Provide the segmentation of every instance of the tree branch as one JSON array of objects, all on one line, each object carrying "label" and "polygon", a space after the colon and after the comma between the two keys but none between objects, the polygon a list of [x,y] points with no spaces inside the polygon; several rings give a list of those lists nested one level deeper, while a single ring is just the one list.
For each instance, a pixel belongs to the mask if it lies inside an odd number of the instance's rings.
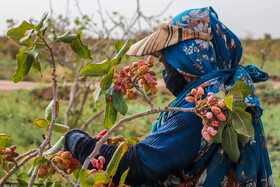
[{"label": "tree branch", "polygon": [[25,156],[29,155],[38,151],[37,149],[32,149],[34,150],[31,150],[25,153],[18,156],[15,160],[18,161],[25,157]]},{"label": "tree branch", "polygon": [[84,130],[85,131],[90,123],[96,118],[102,114],[105,110],[106,109],[102,109],[102,110],[94,114],[81,126],[81,130]]}]

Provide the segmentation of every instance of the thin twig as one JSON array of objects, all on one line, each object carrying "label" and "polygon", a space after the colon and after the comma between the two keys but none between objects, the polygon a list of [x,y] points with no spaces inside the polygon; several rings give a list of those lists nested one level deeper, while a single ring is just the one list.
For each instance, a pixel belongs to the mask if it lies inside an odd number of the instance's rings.
[{"label": "thin twig", "polygon": [[94,114],[81,126],[81,130],[84,130],[85,131],[90,123],[96,118],[102,114],[105,110],[106,109],[102,109],[102,110]]},{"label": "thin twig", "polygon": [[38,151],[29,155],[25,158],[19,163],[17,164],[19,165],[14,166],[5,177],[4,176],[0,182],[0,186],[2,186],[6,183],[7,179],[11,176],[22,166],[28,161],[32,158],[36,156],[38,153]]},{"label": "thin twig", "polygon": [[133,83],[134,87],[140,92],[141,92],[147,102],[150,106],[151,107],[151,111],[154,111],[154,109],[155,111],[154,106],[151,99],[150,99],[142,88],[140,88],[138,84]]},{"label": "thin twig", "polygon": [[37,151],[38,151],[38,149],[35,149],[31,150],[25,153],[18,156],[15,160],[18,161],[27,156],[28,155],[29,155]]},{"label": "thin twig", "polygon": [[[46,138],[43,142],[39,147],[39,151],[38,155],[39,157],[43,155],[44,150],[46,147],[50,142],[52,134],[53,128],[55,122],[56,116],[56,110],[57,94],[56,90],[57,86],[56,76],[55,71],[56,73],[56,67],[52,49],[44,39],[42,35],[40,33],[39,35],[40,37],[45,44],[49,50],[51,54],[51,57],[53,69],[52,77],[53,75],[53,96],[52,115],[52,120],[50,125],[49,128],[48,134]],[[33,184],[35,180],[40,167],[40,164],[35,167],[35,168],[30,179],[28,187],[32,187]]]},{"label": "thin twig", "polygon": [[68,174],[67,174],[63,171],[58,168],[51,160],[47,160],[48,163],[51,164],[54,169],[59,173],[73,186],[76,184],[71,180],[71,179]]}]

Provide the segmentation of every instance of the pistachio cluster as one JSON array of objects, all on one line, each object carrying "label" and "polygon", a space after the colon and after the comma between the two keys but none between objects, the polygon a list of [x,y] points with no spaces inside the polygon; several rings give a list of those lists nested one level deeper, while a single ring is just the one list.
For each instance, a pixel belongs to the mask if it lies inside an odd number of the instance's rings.
[{"label": "pistachio cluster", "polygon": [[196,104],[196,109],[197,113],[202,119],[203,128],[201,132],[204,139],[209,142],[216,135],[218,131],[218,128],[221,124],[227,120],[225,113],[228,109],[226,107],[225,101],[219,97],[216,96],[211,92],[208,93],[206,98],[202,100],[202,94],[203,96],[205,92],[202,87],[198,87],[197,89],[192,89],[192,90],[189,96],[185,98],[186,100],[187,101],[192,103],[195,102]]},{"label": "pistachio cluster", "polygon": [[[59,151],[59,152],[52,156],[50,160],[53,161],[53,162],[56,166],[67,174],[71,174],[77,167],[80,164],[78,160],[74,158],[72,158],[72,154],[68,151],[64,152],[63,151]],[[45,177],[48,173],[48,172],[51,174],[55,174],[56,171],[50,163],[43,163],[45,164],[41,164],[41,167],[39,172],[38,175],[41,178]]]},{"label": "pistachio cluster", "polygon": [[92,174],[96,173],[97,171],[101,171],[103,168],[104,163],[105,165],[105,158],[103,156],[99,156],[98,159],[92,158],[91,157],[91,162],[94,168],[95,166],[95,169],[90,170],[89,173]]},{"label": "pistachio cluster", "polygon": [[149,90],[152,94],[156,94],[157,90],[156,86],[157,84],[157,80],[155,77],[155,73],[152,71],[150,71],[150,68],[153,67],[154,61],[153,57],[149,56],[147,60],[147,64],[145,61],[141,60],[137,62],[133,62],[131,66],[128,66],[119,72],[115,70],[113,79],[114,77],[115,81],[114,85],[114,91],[116,92],[120,90],[123,95],[127,95],[129,99],[133,99],[134,97],[134,93],[132,90],[135,86],[140,81],[141,85],[144,85],[144,89],[147,93]]},{"label": "pistachio cluster", "polygon": [[15,153],[16,146],[14,145],[12,146],[7,148],[6,147],[4,151],[0,151],[1,155],[2,156],[3,156],[6,161],[12,162],[15,160],[13,159],[19,156],[19,155],[16,151]]}]

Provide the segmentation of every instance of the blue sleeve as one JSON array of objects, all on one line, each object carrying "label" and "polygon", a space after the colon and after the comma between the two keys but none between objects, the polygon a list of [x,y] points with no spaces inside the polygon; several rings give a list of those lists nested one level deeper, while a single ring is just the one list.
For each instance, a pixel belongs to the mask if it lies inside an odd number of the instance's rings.
[{"label": "blue sleeve", "polygon": [[[139,159],[142,164],[142,167],[145,174],[149,181],[154,181],[161,178],[166,176],[171,173],[177,172],[185,168],[195,159],[200,148],[201,134],[201,130],[203,126],[201,118],[195,114],[190,112],[174,112],[165,123],[161,128],[152,134],[148,136],[145,140],[140,142],[137,144],[138,152]],[[194,107],[194,103],[187,103],[180,107],[186,108],[190,108]]]}]

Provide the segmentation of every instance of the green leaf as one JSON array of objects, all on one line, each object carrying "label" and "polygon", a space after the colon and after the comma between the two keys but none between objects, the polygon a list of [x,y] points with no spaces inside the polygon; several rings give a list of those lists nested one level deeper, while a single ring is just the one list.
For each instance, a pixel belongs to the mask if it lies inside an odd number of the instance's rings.
[{"label": "green leaf", "polygon": [[61,187],[62,186],[60,182],[57,182],[53,183],[52,187]]},{"label": "green leaf", "polygon": [[98,172],[91,175],[87,177],[85,182],[90,185],[106,184],[108,184],[111,180],[110,176],[107,173],[98,171]]},{"label": "green leaf", "polygon": [[242,92],[231,92],[226,96],[233,96],[233,101],[243,101],[243,97],[244,98],[242,94],[240,93]]},{"label": "green leaf", "polygon": [[46,11],[42,16],[40,21],[39,22],[35,27],[36,31],[37,30],[41,29],[44,23],[44,22],[46,19],[48,15],[48,14]]},{"label": "green leaf", "polygon": [[66,33],[62,35],[57,37],[57,39],[59,39],[61,41],[65,43],[70,43],[76,39],[77,39],[77,36],[75,34],[71,34],[69,31],[67,32]]},{"label": "green leaf", "polygon": [[80,38],[80,34],[75,35],[78,37],[70,43],[70,45],[73,51],[81,57],[85,59],[92,60],[92,58],[91,58],[89,49],[83,44]]},{"label": "green leaf", "polygon": [[129,167],[122,175],[120,180],[119,185],[125,184],[125,181],[128,173],[130,169]]},{"label": "green leaf", "polygon": [[16,55],[17,63],[17,69],[12,79],[15,83],[19,82],[25,78],[29,72],[30,69],[33,63],[34,58],[31,56],[26,52],[25,52]]},{"label": "green leaf", "polygon": [[86,182],[87,177],[91,175],[90,174],[87,170],[83,169],[82,168],[79,174],[80,181],[83,187],[92,187],[92,185],[88,185]]},{"label": "green leaf", "polygon": [[248,106],[245,102],[241,101],[234,101],[233,104],[233,110],[237,108],[238,107],[243,109],[244,111]]},{"label": "green leaf", "polygon": [[33,32],[31,32],[24,37],[19,40],[20,45],[21,44],[25,44],[24,43],[28,42],[29,38],[30,39]]},{"label": "green leaf", "polygon": [[237,133],[234,130],[234,129],[228,126],[228,127],[225,128],[222,134],[222,147],[227,154],[230,159],[234,162],[237,163],[239,159],[240,155],[240,151],[238,145]]},{"label": "green leaf", "polygon": [[[41,67],[39,61],[35,60],[34,59],[31,67],[31,68],[35,70],[36,72],[40,72],[41,74]],[[42,74],[41,75],[42,77]]]},{"label": "green leaf", "polygon": [[227,108],[231,110],[232,110],[233,96],[231,95],[232,96],[228,96],[224,98],[225,103]]},{"label": "green leaf", "polygon": [[224,91],[219,91],[219,92],[214,95],[221,98],[222,98],[222,99],[226,96]]},{"label": "green leaf", "polygon": [[113,156],[112,157],[112,158],[108,164],[107,168],[106,170],[108,174],[112,177],[115,175],[120,161],[123,156],[128,149],[128,144],[126,142],[122,142],[118,147],[116,151],[115,151]]},{"label": "green leaf", "polygon": [[116,120],[117,116],[117,110],[114,106],[112,102],[108,102],[108,98],[109,98],[107,95],[106,101],[105,114],[104,123],[104,127],[109,130],[114,124]]},{"label": "green leaf", "polygon": [[[53,99],[46,108],[45,111],[45,119],[47,119],[50,123],[52,119],[52,111]],[[59,103],[57,100],[56,105],[56,118],[58,116],[59,112]]]},{"label": "green leaf", "polygon": [[6,173],[2,170],[0,170],[0,179],[2,179],[5,175],[6,177]]},{"label": "green leaf", "polygon": [[112,63],[116,65],[122,62],[123,58],[123,57],[129,49],[131,44],[131,42],[129,39],[118,52],[116,56],[113,58]]},{"label": "green leaf", "polygon": [[4,150],[6,148],[11,146],[12,144],[12,138],[4,134],[0,134],[0,150]]},{"label": "green leaf", "polygon": [[219,144],[217,143],[222,143],[222,135],[226,124],[224,121],[223,124],[222,122],[220,126],[219,126],[217,134],[213,137],[213,142]]},{"label": "green leaf", "polygon": [[101,94],[102,90],[101,90],[100,86],[97,88],[96,89],[93,93],[94,102],[96,103],[98,99]]},{"label": "green leaf", "polygon": [[137,138],[132,137],[132,138],[127,139],[126,142],[127,142],[129,146],[131,146],[135,145],[140,142]]},{"label": "green leaf", "polygon": [[62,149],[64,145],[65,141],[65,138],[66,137],[62,136],[53,147],[48,150],[47,151],[43,153],[43,156],[47,155],[51,155],[56,153]]},{"label": "green leaf", "polygon": [[108,71],[111,65],[110,62],[111,64],[110,60],[107,60],[100,63],[96,64],[89,64],[84,67],[80,72],[80,76],[101,76],[105,75]]},{"label": "green leaf", "polygon": [[20,39],[25,36],[26,31],[29,30],[34,29],[35,26],[34,25],[29,23],[25,21],[23,21],[20,26],[19,26],[15,28],[11,29],[7,32],[7,36],[11,37],[14,40],[18,42],[19,42]]},{"label": "green leaf", "polygon": [[107,74],[105,75],[101,81],[100,86],[101,90],[104,91],[110,88],[111,85],[113,80],[114,72],[114,66],[111,66]]},{"label": "green leaf", "polygon": [[127,113],[128,109],[127,105],[120,90],[117,92],[113,91],[112,95],[112,99],[114,107],[123,115],[125,115]]},{"label": "green leaf", "polygon": [[127,40],[126,42],[117,54],[114,58],[114,59],[124,56],[129,49],[131,44],[131,40]]},{"label": "green leaf", "polygon": [[241,142],[244,147],[248,142],[249,142],[250,138],[243,135],[242,134],[238,134],[238,138],[239,142]]},{"label": "green leaf", "polygon": [[252,118],[250,113],[246,112],[241,108],[237,107],[236,109],[232,111],[231,115],[232,119],[231,120],[232,126],[237,133],[240,134],[241,134],[247,137],[253,137],[254,135],[254,129],[251,122]]},{"label": "green leaf", "polygon": [[33,163],[33,167],[36,167],[38,165],[46,162],[45,158],[42,156],[41,157],[37,157],[34,161]]},{"label": "green leaf", "polygon": [[115,49],[117,54],[119,51],[120,51],[123,46],[122,42],[119,40],[117,40],[115,44]]},{"label": "green leaf", "polygon": [[18,187],[27,187],[28,185],[28,181],[27,183],[24,179],[18,178],[17,179],[18,183]]},{"label": "green leaf", "polygon": [[244,97],[245,97],[249,95],[255,95],[253,90],[249,85],[244,82],[239,80],[240,81],[237,81],[229,91],[228,93],[235,92],[240,92],[243,96]]},{"label": "green leaf", "polygon": [[82,166],[80,163],[74,171],[73,170],[73,175],[76,181],[79,179],[79,174],[81,170]]},{"label": "green leaf", "polygon": [[53,42],[55,42],[56,41],[58,36],[55,32],[54,30],[52,33],[48,35],[48,38]]},{"label": "green leaf", "polygon": [[41,29],[38,30],[41,31],[42,35],[46,34],[45,33],[45,32],[50,25],[51,24],[51,20],[49,19],[47,19],[47,20],[44,24]]},{"label": "green leaf", "polygon": [[54,123],[53,130],[60,133],[64,133],[70,130],[69,126],[63,125],[65,124]]},{"label": "green leaf", "polygon": [[24,178],[27,174],[27,172],[23,171],[25,172],[20,173],[18,176],[18,178]]},{"label": "green leaf", "polygon": [[47,120],[43,119],[39,119],[33,122],[40,128],[47,127],[49,126],[49,122]]}]

